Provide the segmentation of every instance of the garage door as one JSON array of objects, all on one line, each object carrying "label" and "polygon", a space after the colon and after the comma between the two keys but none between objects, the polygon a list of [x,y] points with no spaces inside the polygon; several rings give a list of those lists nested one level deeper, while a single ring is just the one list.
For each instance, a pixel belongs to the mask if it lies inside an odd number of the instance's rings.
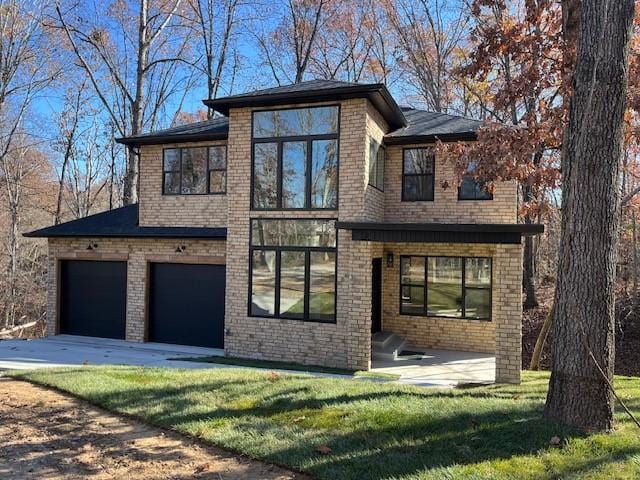
[{"label": "garage door", "polygon": [[97,261],[69,261],[61,261],[60,288],[60,333],[120,339],[125,339],[126,311],[126,284],[127,266],[126,262]]},{"label": "garage door", "polygon": [[224,328],[225,279],[225,265],[175,264],[153,263],[150,269],[149,328],[149,341],[156,342],[219,348],[223,348]]}]

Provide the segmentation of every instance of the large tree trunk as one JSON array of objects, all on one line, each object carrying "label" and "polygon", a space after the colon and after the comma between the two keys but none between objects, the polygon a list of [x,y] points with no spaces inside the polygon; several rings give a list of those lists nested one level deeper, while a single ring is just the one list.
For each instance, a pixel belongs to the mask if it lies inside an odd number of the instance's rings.
[{"label": "large tree trunk", "polygon": [[619,222],[620,188],[619,175],[623,136],[622,122],[625,105],[628,70],[628,47],[634,11],[634,0],[582,0],[580,7],[580,21],[573,89],[569,109],[569,118],[562,155],[563,190],[562,201],[562,227],[553,323],[554,333],[554,347],[551,376],[545,411],[546,417],[589,430],[609,430],[613,423],[613,397],[605,379],[596,366],[595,361],[611,380],[614,370],[614,293],[616,242]]}]

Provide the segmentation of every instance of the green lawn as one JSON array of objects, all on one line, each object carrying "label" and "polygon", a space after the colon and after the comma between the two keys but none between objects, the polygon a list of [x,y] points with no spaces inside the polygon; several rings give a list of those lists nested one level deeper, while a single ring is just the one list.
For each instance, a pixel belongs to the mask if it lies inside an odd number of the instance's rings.
[{"label": "green lawn", "polygon": [[[12,374],[67,391],[112,410],[136,416],[150,423],[184,432],[225,448],[308,472],[319,479],[566,479],[631,479],[640,477],[640,431],[619,414],[616,433],[583,436],[540,419],[548,380],[546,374],[526,373],[522,386],[496,386],[448,391],[395,385],[361,380],[291,376],[238,369],[184,370],[126,367],[82,367],[73,369],[47,370]],[[640,415],[640,379],[617,377],[615,386],[633,411]],[[562,438],[562,447],[550,447],[549,440],[556,435]],[[322,455],[315,449],[326,444],[332,451]]]}]

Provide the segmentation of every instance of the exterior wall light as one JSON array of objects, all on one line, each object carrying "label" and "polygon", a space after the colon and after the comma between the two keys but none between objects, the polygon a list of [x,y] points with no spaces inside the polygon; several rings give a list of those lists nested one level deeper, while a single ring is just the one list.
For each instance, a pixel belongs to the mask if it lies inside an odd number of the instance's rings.
[{"label": "exterior wall light", "polygon": [[394,265],[394,254],[391,252],[387,252],[386,255],[386,264],[388,268],[392,268]]}]

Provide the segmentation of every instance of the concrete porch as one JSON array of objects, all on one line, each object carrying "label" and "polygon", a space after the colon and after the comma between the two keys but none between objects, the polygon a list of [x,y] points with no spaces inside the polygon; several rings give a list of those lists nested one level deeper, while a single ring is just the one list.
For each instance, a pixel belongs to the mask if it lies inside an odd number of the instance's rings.
[{"label": "concrete porch", "polygon": [[373,359],[371,371],[376,372],[400,375],[399,383],[427,387],[432,386],[449,387],[467,383],[495,383],[496,363],[495,356],[485,353],[480,353],[445,350],[412,348],[411,350],[422,355],[398,356],[395,360],[387,359]]}]

